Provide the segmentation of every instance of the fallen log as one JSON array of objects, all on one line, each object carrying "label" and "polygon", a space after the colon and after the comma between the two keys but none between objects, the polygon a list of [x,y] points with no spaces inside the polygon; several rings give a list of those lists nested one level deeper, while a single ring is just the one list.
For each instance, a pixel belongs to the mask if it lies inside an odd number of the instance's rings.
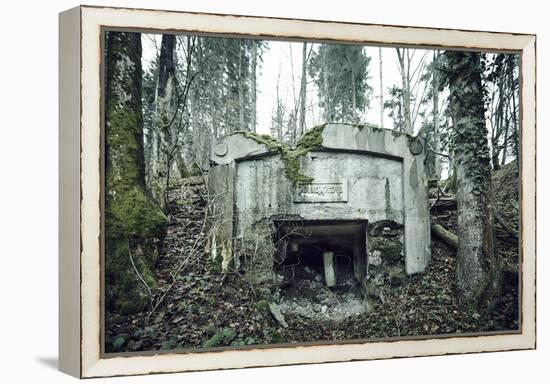
[{"label": "fallen log", "polygon": [[435,235],[444,242],[455,249],[458,247],[458,236],[452,232],[446,229],[440,225],[436,223],[432,223],[431,226],[431,230],[434,235]]},{"label": "fallen log", "polygon": [[456,198],[452,197],[440,197],[433,199],[429,199],[430,207],[431,210],[441,211],[448,210],[456,210],[457,208],[457,203]]},{"label": "fallen log", "polygon": [[496,210],[493,210],[496,223],[500,225],[505,232],[516,239],[518,239],[518,232],[504,219],[500,216]]},{"label": "fallen log", "polygon": [[[446,229],[442,226],[433,222],[431,225],[431,230],[433,234],[447,244],[455,249],[458,247],[458,236],[452,232]],[[517,245],[517,238],[506,231],[500,230],[497,227],[496,233],[497,239],[513,245]]]}]

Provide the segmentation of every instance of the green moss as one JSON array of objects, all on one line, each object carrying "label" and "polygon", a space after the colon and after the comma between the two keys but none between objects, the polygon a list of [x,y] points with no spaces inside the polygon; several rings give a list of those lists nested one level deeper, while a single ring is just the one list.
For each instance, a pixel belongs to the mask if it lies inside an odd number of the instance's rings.
[{"label": "green moss", "polygon": [[357,128],[361,131],[365,128],[369,129],[373,131],[377,131],[380,132],[384,130],[384,129],[374,124],[366,123],[368,124],[353,124],[353,126]]},{"label": "green moss", "polygon": [[121,304],[121,308],[120,311],[122,315],[129,315],[137,313],[139,309],[138,305],[137,305],[133,302],[129,301],[125,301]]},{"label": "green moss", "polygon": [[254,304],[254,308],[261,314],[264,316],[269,316],[270,313],[269,304],[267,301],[268,300],[260,300]]},{"label": "green moss", "polygon": [[113,339],[112,344],[113,349],[118,350],[121,348],[122,348],[129,338],[129,335],[125,333],[117,336]]},{"label": "green moss", "polygon": [[207,341],[202,346],[206,348],[210,348],[222,345],[229,345],[235,338],[237,334],[235,330],[227,328],[224,328],[213,336]]},{"label": "green moss", "polygon": [[322,133],[327,124],[322,124],[307,131],[299,140],[295,148],[292,148],[280,142],[268,135],[261,135],[247,131],[241,131],[235,132],[242,134],[246,137],[266,146],[270,151],[278,151],[285,166],[285,173],[288,179],[295,185],[299,183],[309,183],[314,179],[305,175],[300,172],[300,158],[310,152],[321,147],[323,142]]},{"label": "green moss", "polygon": [[158,255],[158,247],[164,236],[166,219],[159,206],[146,192],[145,183],[145,164],[143,142],[143,119],[141,97],[141,41],[139,36],[133,33],[109,32],[107,42],[105,152],[105,285],[106,304],[109,309],[123,310],[127,311],[133,307],[141,307],[147,298],[146,289],[135,272],[132,261],[141,276],[151,288],[155,282],[152,269]]},{"label": "green moss", "polygon": [[153,267],[158,256],[158,247],[164,236],[166,218],[160,209],[138,187],[125,192],[123,191],[108,201],[106,209],[106,267],[107,297],[109,306],[120,311],[127,311],[129,302],[138,307],[144,305],[148,299],[146,289],[139,280],[132,265],[131,256],[136,268],[143,279],[150,288],[154,287],[155,281]]},{"label": "green moss", "polygon": [[403,246],[401,242],[397,240],[390,239],[378,237],[379,238],[369,238],[369,251],[372,252],[376,250],[380,252],[382,259],[392,263],[398,262],[401,258],[402,250]]},{"label": "green moss", "polygon": [[277,330],[273,329],[271,329],[268,333],[268,342],[271,344],[286,343],[287,341]]},{"label": "green moss", "polygon": [[175,339],[171,339],[162,343],[160,349],[163,350],[168,350],[175,349],[178,345],[177,346],[177,342]]}]

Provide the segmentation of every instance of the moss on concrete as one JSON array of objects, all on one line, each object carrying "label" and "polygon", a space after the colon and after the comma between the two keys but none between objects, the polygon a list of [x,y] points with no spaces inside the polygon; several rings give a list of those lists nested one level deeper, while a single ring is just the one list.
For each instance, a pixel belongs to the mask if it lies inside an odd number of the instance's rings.
[{"label": "moss on concrete", "polygon": [[403,244],[399,240],[386,238],[382,237],[375,237],[369,239],[369,252],[372,252],[376,250],[380,252],[382,260],[390,263],[391,264],[395,263],[401,260],[402,256],[403,248]]},{"label": "moss on concrete", "polygon": [[300,158],[310,152],[321,147],[323,142],[322,133],[327,124],[322,124],[307,131],[299,140],[295,147],[292,148],[285,144],[280,142],[268,135],[261,135],[247,131],[241,131],[235,132],[242,134],[246,137],[266,146],[269,150],[279,152],[282,160],[285,166],[285,173],[290,182],[295,185],[299,183],[308,183],[314,180],[300,172]]}]

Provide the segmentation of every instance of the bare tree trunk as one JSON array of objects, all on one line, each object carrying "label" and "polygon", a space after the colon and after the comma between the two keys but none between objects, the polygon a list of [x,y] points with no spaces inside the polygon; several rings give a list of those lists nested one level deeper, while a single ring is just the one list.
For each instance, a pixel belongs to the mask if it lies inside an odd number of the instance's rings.
[{"label": "bare tree trunk", "polygon": [[503,129],[503,107],[504,99],[502,94],[503,88],[501,83],[499,80],[499,91],[498,102],[496,112],[495,123],[495,127],[492,133],[492,162],[494,171],[499,169],[500,146],[499,142]]},{"label": "bare tree trunk", "polygon": [[410,63],[408,55],[408,48],[396,48],[398,57],[400,74],[401,74],[402,84],[402,92],[403,114],[405,130],[408,133],[412,134],[413,132],[411,110],[410,101],[411,103],[410,82],[409,73]]},{"label": "bare tree trunk", "polygon": [[276,90],[276,99],[277,103],[276,108],[275,122],[277,139],[281,143],[283,139],[283,134],[282,127],[283,123],[282,118],[282,112],[283,114],[282,107],[279,92],[279,88],[280,72],[279,72],[277,81]]},{"label": "bare tree trunk", "polygon": [[256,117],[257,112],[256,105],[256,80],[257,58],[257,41],[252,39],[252,51],[251,74],[251,105],[252,103],[251,110],[251,125],[250,129],[252,132],[256,132],[257,116]]},{"label": "bare tree trunk", "polygon": [[300,97],[299,95],[300,103],[299,116],[298,133],[298,137],[302,136],[305,130],[305,124],[306,102],[306,96],[307,74],[306,70],[307,62],[307,43],[303,41],[302,54],[302,67],[301,71],[300,92]]},{"label": "bare tree trunk", "polygon": [[358,123],[357,112],[356,94],[355,73],[355,68],[354,63],[351,63],[351,67],[352,97],[352,108],[353,110],[352,115],[353,123]]},{"label": "bare tree trunk", "polygon": [[384,128],[384,97],[383,78],[383,62],[382,51],[382,47],[379,47],[379,71],[380,93],[380,128]]},{"label": "bare tree trunk", "polygon": [[[433,133],[434,151],[437,152],[441,152],[440,131],[439,101],[439,69],[437,68],[437,64],[439,56],[439,52],[434,50],[432,69],[432,76],[433,84],[432,82],[433,94],[433,117],[434,129]],[[434,159],[434,171],[436,179],[439,180],[441,175],[441,162],[440,157],[436,155]]]},{"label": "bare tree trunk", "polygon": [[323,83],[325,102],[325,122],[330,122],[331,118],[331,102],[329,82],[329,78],[328,76],[330,69],[328,66],[327,57],[328,54],[325,52],[323,59],[324,71],[324,76]]},{"label": "bare tree trunk", "polygon": [[504,137],[502,147],[502,153],[501,166],[504,166],[506,164],[507,152],[508,147],[510,118],[509,113],[509,102],[507,101],[504,113]]},{"label": "bare tree trunk", "polygon": [[175,68],[174,55],[176,44],[175,35],[163,35],[159,60],[159,73],[155,97],[155,124],[158,137],[157,146],[157,155],[156,159],[157,165],[156,173],[153,178],[153,183],[151,186],[151,192],[164,211],[166,207],[166,186],[169,173],[170,159],[169,161],[172,144],[172,138],[176,109],[174,106],[175,84]]},{"label": "bare tree trunk", "polygon": [[457,287],[463,301],[475,306],[491,305],[500,292],[501,280],[500,262],[496,248],[492,202],[491,169],[489,148],[487,140],[487,129],[485,124],[483,90],[481,80],[482,71],[478,53],[454,51],[446,51],[447,62],[449,67],[450,105],[454,128],[451,139],[454,144],[454,157],[457,180],[457,202],[458,208],[457,233],[459,240],[457,252]]},{"label": "bare tree trunk", "polygon": [[515,83],[512,79],[511,95],[512,99],[512,118],[513,126],[514,152],[516,159],[516,166],[519,171],[519,128],[517,116],[516,89]]},{"label": "bare tree trunk", "polygon": [[245,126],[245,113],[244,108],[245,110],[244,97],[243,81],[242,66],[242,49],[241,44],[239,44],[238,67],[238,88],[239,110],[239,130],[247,130]]},{"label": "bare tree trunk", "polygon": [[[507,111],[506,127],[504,143],[503,148],[502,165],[504,165],[507,158],[508,142],[510,139],[514,140],[514,145],[513,150],[517,151],[515,139],[517,138],[516,131],[517,133],[516,108],[516,101],[515,94],[516,90],[514,78],[514,64],[515,62],[513,56],[512,56],[507,59],[507,71],[508,88],[510,93],[509,97],[507,101]],[[512,132],[510,133],[509,131],[510,119],[512,124]]]}]

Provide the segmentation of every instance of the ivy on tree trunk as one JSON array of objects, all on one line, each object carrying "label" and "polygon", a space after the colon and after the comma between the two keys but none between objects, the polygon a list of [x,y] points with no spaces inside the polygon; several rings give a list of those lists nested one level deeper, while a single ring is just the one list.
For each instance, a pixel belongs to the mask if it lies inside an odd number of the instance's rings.
[{"label": "ivy on tree trunk", "polygon": [[457,253],[457,288],[463,300],[467,303],[478,306],[490,305],[501,290],[500,265],[497,253],[493,214],[490,152],[488,144],[488,132],[485,124],[483,94],[481,78],[482,69],[480,63],[479,53],[454,51],[446,51],[448,69],[447,73],[450,89],[450,109],[454,124],[450,137],[454,155],[454,163],[457,181],[457,202],[458,206],[457,233],[459,239]]}]

